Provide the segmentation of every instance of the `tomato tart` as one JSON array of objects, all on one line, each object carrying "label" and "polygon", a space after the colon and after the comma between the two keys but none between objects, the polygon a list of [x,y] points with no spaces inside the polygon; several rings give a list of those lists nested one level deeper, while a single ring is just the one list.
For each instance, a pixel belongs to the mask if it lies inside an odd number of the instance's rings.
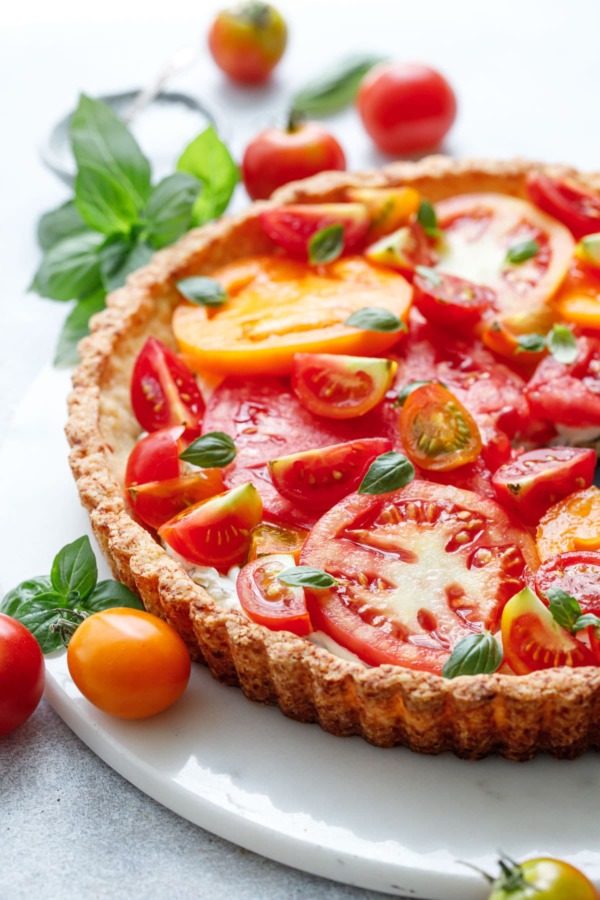
[{"label": "tomato tart", "polygon": [[282,188],[270,199],[191,233],[155,257],[113,294],[81,344],[67,424],[73,474],[96,536],[117,578],[139,594],[148,610],[175,625],[195,660],[206,664],[215,678],[299,721],[316,722],[333,735],[359,735],[375,745],[478,758],[492,752],[523,761],[542,751],[566,758],[600,746],[600,491],[592,485],[600,427],[600,176],[523,161],[461,161],[432,157],[361,174],[327,173]]}]

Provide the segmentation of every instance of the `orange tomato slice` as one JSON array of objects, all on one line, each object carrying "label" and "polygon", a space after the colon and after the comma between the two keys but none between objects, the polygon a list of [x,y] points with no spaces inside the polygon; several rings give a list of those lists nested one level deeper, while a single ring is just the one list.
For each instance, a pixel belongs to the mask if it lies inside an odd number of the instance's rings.
[{"label": "orange tomato slice", "polygon": [[540,521],[537,530],[536,539],[539,553],[542,560],[568,551],[600,549],[600,491],[595,485],[584,490],[574,493],[550,507]]},{"label": "orange tomato slice", "polygon": [[570,269],[569,273],[554,300],[554,307],[558,316],[566,321],[589,328],[600,330],[600,273],[579,262],[574,262]]},{"label": "orange tomato slice", "polygon": [[364,307],[385,308],[403,321],[407,320],[413,290],[402,276],[375,266],[359,257],[343,258],[329,265],[315,268],[294,260],[273,256],[233,263],[211,274],[228,290],[228,301],[215,311],[185,303],[176,309],[173,318],[173,329],[180,348],[187,361],[195,370],[227,374],[287,374],[291,372],[294,353],[301,352],[373,356],[387,352],[400,338],[403,332],[375,332],[344,325],[351,314]]}]

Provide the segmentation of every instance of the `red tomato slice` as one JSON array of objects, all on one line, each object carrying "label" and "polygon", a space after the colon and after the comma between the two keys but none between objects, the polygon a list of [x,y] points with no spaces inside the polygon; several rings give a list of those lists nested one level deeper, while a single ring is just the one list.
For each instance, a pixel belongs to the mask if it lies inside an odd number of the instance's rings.
[{"label": "red tomato slice", "polygon": [[128,487],[130,507],[144,523],[156,529],[183,510],[207,498],[223,492],[225,488],[221,470],[214,468],[200,471],[164,481],[155,481]]},{"label": "red tomato slice", "polygon": [[[548,356],[541,361],[528,384],[525,392],[527,401],[534,416],[547,419],[559,425],[577,429],[597,426],[600,435],[600,339],[583,336],[577,338],[578,356],[574,363],[567,365],[558,361],[552,356]],[[597,436],[594,434],[587,437],[592,440]]]},{"label": "red tomato slice", "polygon": [[370,218],[366,207],[361,203],[333,203],[329,204],[302,204],[285,206],[267,209],[260,214],[261,226],[270,239],[289,253],[304,259],[308,259],[308,245],[311,238],[319,231],[332,225],[341,224],[344,229],[344,250],[348,252],[356,248],[364,238],[369,228]]},{"label": "red tomato slice", "polygon": [[252,484],[248,483],[203,501],[183,511],[158,529],[159,536],[173,549],[187,560],[198,565],[215,567],[220,570],[226,570],[234,565],[242,563],[247,554],[250,541],[250,532],[262,519],[262,505],[260,496]]},{"label": "red tomato slice", "polygon": [[187,444],[183,437],[185,430],[183,426],[176,426],[154,432],[144,437],[136,443],[131,452],[128,460],[125,477],[125,486],[128,488],[134,485],[176,479],[184,472],[179,456],[184,450]]},{"label": "red tomato slice", "polygon": [[533,592],[530,588],[526,587],[508,601],[502,614],[502,637],[505,660],[516,674],[521,675],[540,670],[562,666],[577,667],[595,665],[594,656],[588,647],[570,634],[567,630],[558,625],[545,605]]},{"label": "red tomato slice", "polygon": [[414,291],[413,302],[424,317],[434,325],[460,331],[472,329],[480,320],[484,314],[496,308],[496,294],[492,289],[455,276],[433,272],[429,278],[418,273],[414,274],[413,283]]},{"label": "red tomato slice", "polygon": [[522,586],[525,565],[536,571],[538,560],[535,544],[527,532],[510,521],[508,515],[494,502],[454,488],[415,481],[403,489],[382,496],[352,494],[324,515],[313,529],[301,554],[301,563],[327,571],[338,581],[334,588],[316,591],[305,590],[313,628],[322,630],[371,665],[390,663],[439,673],[453,647],[466,635],[497,627],[504,603]]},{"label": "red tomato slice", "polygon": [[304,407],[314,414],[335,419],[355,418],[363,415],[381,402],[391,385],[397,366],[391,359],[345,356],[330,354],[296,354],[293,361],[292,382],[294,392]]},{"label": "red tomato slice", "polygon": [[285,527],[264,522],[254,528],[252,532],[248,560],[251,561],[268,555],[279,554],[292,555],[297,563],[300,553],[309,532],[302,528]]},{"label": "red tomato slice", "polygon": [[154,338],[148,338],[137,358],[134,366],[131,383],[131,401],[134,412],[142,428],[150,432],[176,425],[183,425],[188,429],[197,431],[204,409],[204,402],[191,371],[167,346]]},{"label": "red tomato slice", "polygon": [[236,583],[236,587],[241,606],[252,621],[273,630],[285,630],[301,636],[307,636],[312,630],[303,588],[289,586],[278,580],[278,575],[285,570],[296,565],[293,555],[278,554],[265,556],[248,563],[241,570]]},{"label": "red tomato slice", "polygon": [[539,172],[532,172],[527,175],[527,190],[534,203],[547,213],[553,216],[566,225],[577,238],[600,230],[600,194],[594,193],[578,184],[575,179],[568,178],[562,179],[554,178]]},{"label": "red tomato slice", "polygon": [[410,459],[426,470],[448,471],[475,461],[481,453],[482,443],[478,427],[472,416],[450,391],[441,385],[433,382],[415,389],[405,401],[400,412],[399,425],[401,440]]},{"label": "red tomato slice", "polygon": [[300,453],[269,461],[269,470],[274,484],[281,495],[294,502],[298,502],[315,509],[327,509],[358,488],[369,466],[376,457],[391,450],[393,446],[389,440],[382,438],[367,438],[364,439]]},{"label": "red tomato slice", "polygon": [[574,492],[590,486],[593,480],[596,462],[596,453],[593,449],[566,447],[553,447],[526,452],[511,462],[503,465],[494,473],[492,480],[497,500],[518,515],[521,521],[535,526],[550,506]]}]

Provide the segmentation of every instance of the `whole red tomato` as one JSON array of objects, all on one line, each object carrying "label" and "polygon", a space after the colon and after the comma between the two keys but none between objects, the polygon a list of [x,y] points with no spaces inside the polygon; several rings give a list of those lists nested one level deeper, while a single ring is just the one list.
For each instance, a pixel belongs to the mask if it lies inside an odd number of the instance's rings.
[{"label": "whole red tomato", "polygon": [[259,84],[265,82],[283,54],[287,40],[287,27],[280,13],[273,6],[252,0],[235,7],[221,11],[215,19],[209,31],[208,40],[210,51],[215,61],[225,74],[238,83],[247,84]]},{"label": "whole red tomato", "polygon": [[456,98],[451,86],[440,73],[425,65],[413,63],[383,63],[373,68],[362,81],[357,98],[358,109],[365,129],[380,150],[391,155],[411,153],[434,148],[439,145],[454,121],[457,107]]},{"label": "whole red tomato", "polygon": [[243,180],[251,199],[264,199],[269,197],[275,189],[291,181],[302,179],[326,170],[344,170],[346,166],[345,155],[340,145],[334,137],[320,125],[314,122],[306,122],[298,124],[291,123],[286,129],[273,128],[262,132],[255,137],[246,148],[242,164]]},{"label": "whole red tomato", "polygon": [[39,644],[30,632],[19,621],[0,613],[0,736],[10,733],[24,723],[32,714],[38,705],[43,693],[45,680],[44,660]]}]

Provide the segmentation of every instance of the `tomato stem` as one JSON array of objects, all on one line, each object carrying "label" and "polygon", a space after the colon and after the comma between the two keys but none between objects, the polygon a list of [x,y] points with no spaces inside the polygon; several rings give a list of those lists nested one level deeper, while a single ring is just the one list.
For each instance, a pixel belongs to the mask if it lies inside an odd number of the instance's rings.
[{"label": "tomato stem", "polygon": [[292,106],[289,113],[286,128],[287,133],[294,133],[300,128],[306,118],[303,113]]},{"label": "tomato stem", "polygon": [[49,632],[58,634],[64,646],[67,647],[72,636],[80,625],[90,614],[81,610],[76,610],[68,608],[55,608],[52,612],[60,614],[58,619],[49,626]]}]

